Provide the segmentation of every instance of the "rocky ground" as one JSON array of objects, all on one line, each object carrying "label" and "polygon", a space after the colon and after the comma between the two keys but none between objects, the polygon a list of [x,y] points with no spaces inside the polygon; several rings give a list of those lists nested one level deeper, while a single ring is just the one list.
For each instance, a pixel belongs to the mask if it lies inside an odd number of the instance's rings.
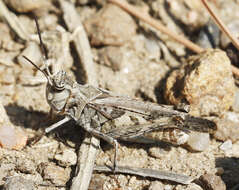
[{"label": "rocky ground", "polygon": [[[169,181],[131,175],[94,172],[88,189],[121,190],[163,189],[168,190],[223,190],[228,189],[235,190],[239,188],[239,103],[238,76],[232,73],[231,64],[238,66],[237,51],[225,35],[224,36],[210,18],[210,16],[199,0],[132,0],[128,2],[139,9],[143,15],[148,13],[159,22],[168,27],[172,31],[185,37],[207,50],[198,54],[142,21],[132,16],[117,6],[104,0],[74,0],[68,1],[80,17],[89,39],[95,68],[89,69],[83,64],[77,48],[77,38],[82,35],[74,26],[75,20],[69,20],[68,14],[72,16],[74,12],[65,8],[63,0],[43,0],[39,1],[23,0],[0,0],[0,94],[1,99],[0,114],[0,184],[2,189],[50,189],[70,189],[72,179],[75,175],[77,160],[77,152],[84,137],[84,131],[73,123],[68,123],[47,135],[42,136],[35,144],[31,142],[43,133],[43,130],[60,119],[52,117],[49,113],[50,108],[45,97],[46,80],[40,71],[38,71],[21,56],[25,55],[41,68],[44,54],[40,47],[33,15],[37,16],[43,40],[47,50],[49,59],[53,64],[52,71],[65,70],[71,78],[81,84],[89,80],[89,75],[95,77],[99,87],[112,91],[113,93],[156,103],[178,105],[182,103],[190,105],[190,114],[199,117],[203,117],[214,121],[217,125],[217,130],[211,134],[195,132],[191,132],[185,141],[179,145],[165,144],[120,143],[118,165],[167,171],[189,176],[195,179],[191,184],[184,185]],[[239,0],[210,0],[210,5],[216,12],[234,35],[238,35],[239,25],[238,20]],[[111,145],[101,141],[99,152],[96,159],[96,165],[111,165],[113,158],[114,150]],[[163,140],[169,141],[173,133],[167,133]],[[158,133],[151,136],[156,137]],[[123,121],[119,120],[116,124]]]}]

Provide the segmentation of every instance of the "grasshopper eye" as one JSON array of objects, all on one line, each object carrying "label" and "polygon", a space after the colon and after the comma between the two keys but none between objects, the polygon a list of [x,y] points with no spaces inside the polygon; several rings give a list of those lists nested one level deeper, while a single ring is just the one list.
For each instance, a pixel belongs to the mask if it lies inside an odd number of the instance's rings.
[{"label": "grasshopper eye", "polygon": [[54,74],[52,81],[55,89],[58,90],[64,90],[65,88],[65,84],[66,72],[62,71],[59,71],[55,76]]}]

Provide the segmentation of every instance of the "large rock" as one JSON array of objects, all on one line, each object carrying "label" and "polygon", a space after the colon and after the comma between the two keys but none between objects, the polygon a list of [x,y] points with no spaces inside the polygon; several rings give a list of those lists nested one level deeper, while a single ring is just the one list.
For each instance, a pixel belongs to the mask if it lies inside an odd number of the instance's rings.
[{"label": "large rock", "polygon": [[178,70],[173,71],[167,80],[166,84],[165,95],[165,99],[170,103],[176,105],[182,103],[190,104],[191,108],[190,113],[197,116],[201,115],[205,116],[212,115],[220,115],[231,107],[234,101],[235,87],[231,69],[230,61],[225,52],[218,50],[208,50],[204,52],[195,56],[190,57],[187,63],[182,65]]}]

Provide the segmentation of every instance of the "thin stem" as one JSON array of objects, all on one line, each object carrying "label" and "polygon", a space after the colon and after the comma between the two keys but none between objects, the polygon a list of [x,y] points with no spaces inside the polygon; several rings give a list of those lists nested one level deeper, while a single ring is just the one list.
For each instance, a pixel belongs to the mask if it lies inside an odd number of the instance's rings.
[{"label": "thin stem", "polygon": [[42,49],[44,53],[44,57],[45,55],[44,59],[48,59],[47,51],[45,46],[44,45],[43,41],[42,40],[40,29],[38,21],[36,17],[34,18],[37,30],[38,36],[39,36],[40,46]]},{"label": "thin stem", "polygon": [[235,36],[232,35],[232,34],[227,27],[222,21],[215,13],[210,7],[206,0],[201,0],[201,1],[212,17],[214,21],[217,25],[230,39],[235,47],[239,50],[239,43]]}]

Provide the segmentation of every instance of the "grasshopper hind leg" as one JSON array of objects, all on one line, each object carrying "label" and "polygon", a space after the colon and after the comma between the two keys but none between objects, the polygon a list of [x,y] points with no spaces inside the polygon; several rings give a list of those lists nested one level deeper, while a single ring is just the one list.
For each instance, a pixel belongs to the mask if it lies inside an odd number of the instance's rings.
[{"label": "grasshopper hind leg", "polygon": [[[110,144],[114,146],[115,152],[114,151],[113,165],[112,170],[114,173],[117,169],[117,166],[118,150],[119,143],[118,142],[116,139],[108,135],[101,132],[100,129],[101,124],[100,123],[98,119],[87,117],[90,115],[88,114],[87,113],[88,109],[86,108],[85,107],[84,112],[81,116],[81,119],[83,119],[83,122],[81,123],[81,127],[83,127],[86,131],[94,136],[104,140]],[[93,125],[95,126],[90,126]]]},{"label": "grasshopper hind leg", "polygon": [[112,170],[115,171],[117,167],[118,150],[118,141],[115,139],[101,132],[96,129],[93,128],[86,124],[86,125],[81,126],[85,129],[85,130],[94,136],[100,138],[104,140],[110,144],[114,146],[115,151],[114,153],[113,166]]}]

